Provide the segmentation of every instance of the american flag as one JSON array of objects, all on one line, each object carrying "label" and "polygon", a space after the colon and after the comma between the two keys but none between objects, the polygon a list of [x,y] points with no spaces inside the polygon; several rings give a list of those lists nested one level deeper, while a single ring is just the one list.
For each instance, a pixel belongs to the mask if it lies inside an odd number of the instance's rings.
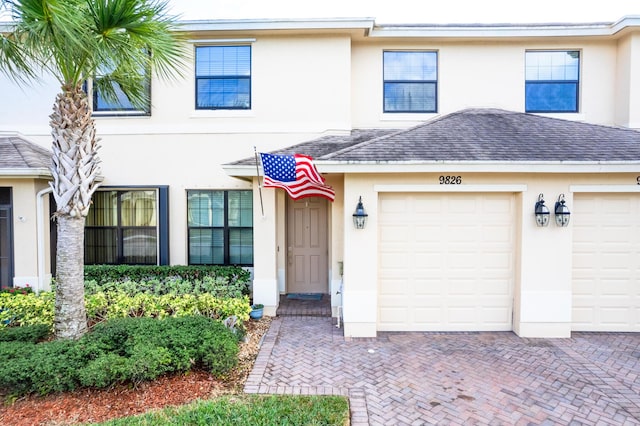
[{"label": "american flag", "polygon": [[325,180],[317,170],[310,156],[300,154],[288,155],[279,155],[260,153],[264,172],[264,187],[275,187],[284,189],[290,196],[294,200],[312,196],[324,197],[334,202],[335,192],[332,187],[325,184]]}]

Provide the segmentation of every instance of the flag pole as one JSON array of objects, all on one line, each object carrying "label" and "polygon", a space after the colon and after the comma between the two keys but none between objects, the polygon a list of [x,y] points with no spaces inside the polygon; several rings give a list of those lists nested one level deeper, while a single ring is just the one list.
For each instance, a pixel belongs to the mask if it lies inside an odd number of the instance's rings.
[{"label": "flag pole", "polygon": [[254,146],[254,152],[256,163],[256,171],[258,179],[258,184],[260,200],[262,216],[263,218],[265,217],[264,212],[263,200],[262,195],[261,188],[262,190],[262,185],[260,177],[258,162],[258,158],[256,146]]}]

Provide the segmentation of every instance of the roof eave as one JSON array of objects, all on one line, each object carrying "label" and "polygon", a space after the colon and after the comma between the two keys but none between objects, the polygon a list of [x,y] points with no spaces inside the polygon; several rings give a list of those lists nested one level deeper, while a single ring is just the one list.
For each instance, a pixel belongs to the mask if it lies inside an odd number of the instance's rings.
[{"label": "roof eave", "polygon": [[[314,161],[320,173],[332,174],[353,173],[403,173],[446,173],[450,172],[503,173],[637,173],[640,169],[640,160],[636,161],[409,161],[387,162],[370,162]],[[222,165],[223,169],[229,176],[238,177],[256,177],[256,165]]]},{"label": "roof eave", "polygon": [[293,30],[311,30],[360,29],[368,32],[374,27],[375,19],[368,17],[362,18],[329,18],[307,19],[233,19],[211,20],[191,20],[179,22],[178,29],[187,32],[212,31],[272,31],[276,30],[280,31]]},{"label": "roof eave", "polygon": [[18,178],[25,179],[23,178],[40,179],[52,179],[52,175],[49,169],[45,168],[0,168],[0,178]]},{"label": "roof eave", "polygon": [[378,25],[370,32],[369,37],[374,38],[388,37],[393,38],[422,37],[437,38],[500,38],[531,37],[604,37],[613,36],[624,30],[640,26],[640,16],[626,16],[615,22],[578,23],[518,24],[462,24],[386,25]]}]

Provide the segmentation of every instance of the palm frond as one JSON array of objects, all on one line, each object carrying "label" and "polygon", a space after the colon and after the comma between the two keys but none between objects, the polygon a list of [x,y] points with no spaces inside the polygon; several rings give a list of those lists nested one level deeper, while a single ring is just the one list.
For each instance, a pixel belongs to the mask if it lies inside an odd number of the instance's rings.
[{"label": "palm frond", "polygon": [[0,0],[11,12],[13,19],[13,31],[0,41],[0,65],[12,75],[32,76],[36,65],[54,75],[64,87],[76,87],[86,79],[99,74],[108,75],[138,107],[149,100],[142,98],[146,92],[145,83],[140,77],[142,71],[151,70],[161,78],[169,79],[181,75],[186,54],[186,46],[174,30],[172,18],[165,14],[167,3],[163,1],[146,0]]}]

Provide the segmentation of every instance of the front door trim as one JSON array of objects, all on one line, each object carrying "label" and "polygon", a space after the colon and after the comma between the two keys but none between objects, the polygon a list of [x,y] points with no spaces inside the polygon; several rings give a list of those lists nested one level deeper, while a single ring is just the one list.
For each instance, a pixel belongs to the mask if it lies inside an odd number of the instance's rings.
[{"label": "front door trim", "polygon": [[310,197],[299,200],[293,200],[287,197],[286,234],[287,248],[285,257],[286,267],[286,293],[328,293],[328,201],[321,197]]}]

